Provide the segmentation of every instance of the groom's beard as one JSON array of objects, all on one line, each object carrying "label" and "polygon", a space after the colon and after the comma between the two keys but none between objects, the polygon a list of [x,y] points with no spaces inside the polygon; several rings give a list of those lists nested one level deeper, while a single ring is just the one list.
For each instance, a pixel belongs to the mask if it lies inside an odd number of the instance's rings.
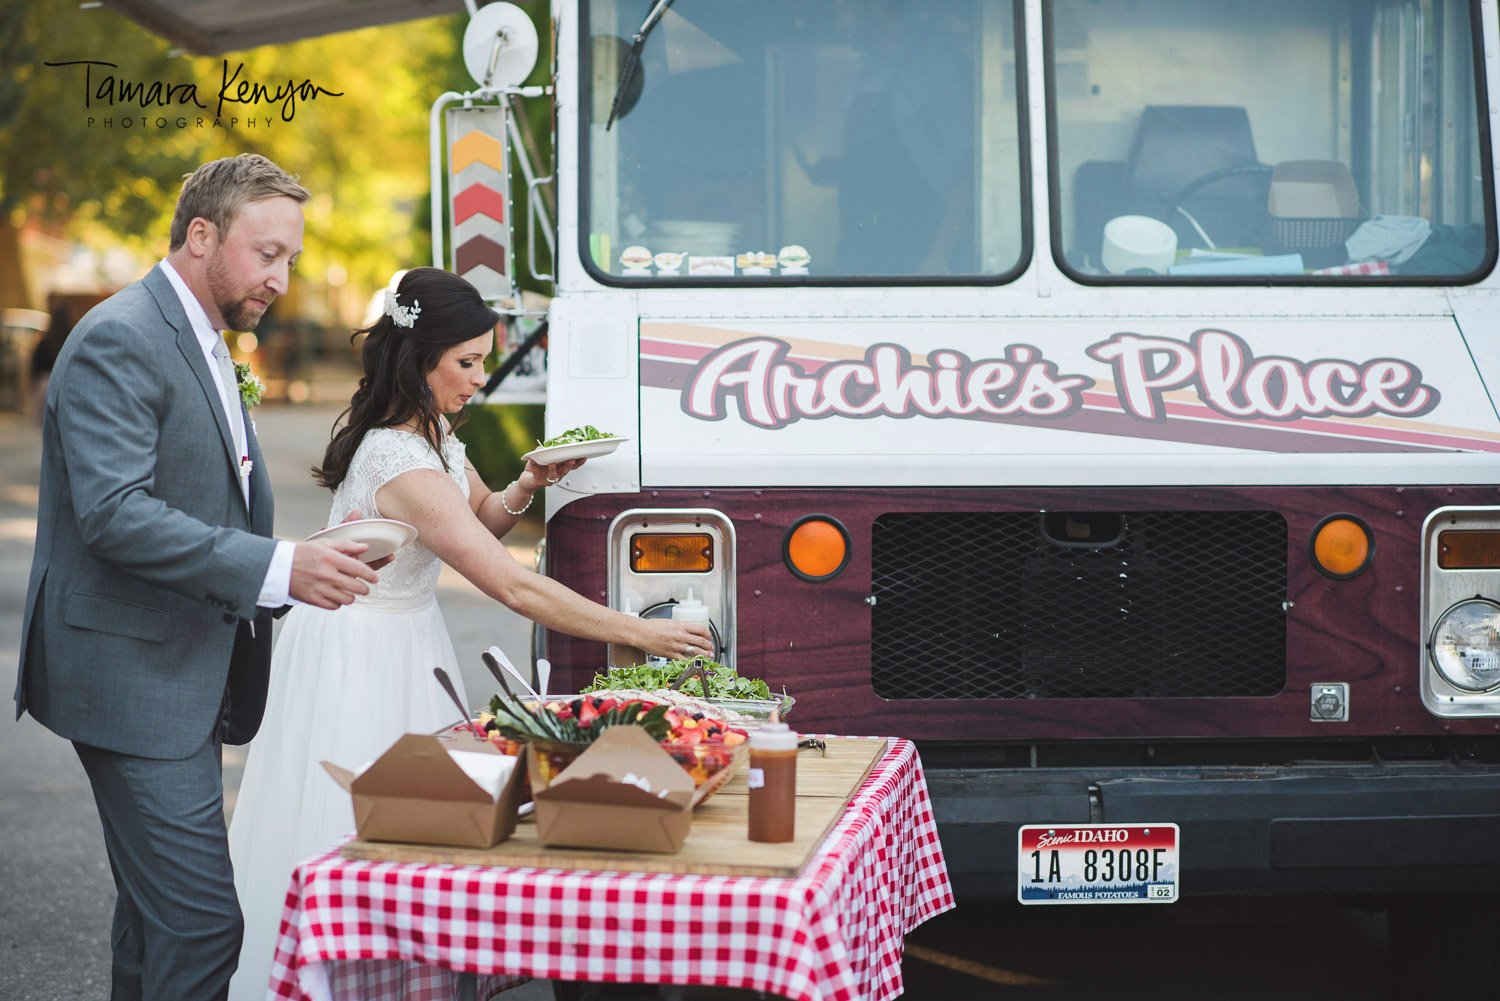
[{"label": "groom's beard", "polygon": [[253,331],[275,297],[275,292],[266,291],[254,297],[265,301],[266,305],[262,307],[250,301],[252,297],[247,295],[236,298],[235,283],[224,263],[220,252],[216,249],[209,257],[206,272],[208,286],[216,307],[225,323],[226,329],[242,332]]}]

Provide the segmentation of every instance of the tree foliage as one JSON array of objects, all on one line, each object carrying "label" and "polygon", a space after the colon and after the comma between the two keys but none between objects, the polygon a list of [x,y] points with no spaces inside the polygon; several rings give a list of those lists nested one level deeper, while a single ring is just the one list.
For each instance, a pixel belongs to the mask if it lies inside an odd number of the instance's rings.
[{"label": "tree foliage", "polygon": [[[0,220],[42,219],[69,236],[102,230],[113,240],[153,254],[165,251],[168,223],[181,178],[203,161],[248,151],[262,153],[299,177],[315,196],[307,207],[307,241],[300,269],[316,280],[336,266],[367,288],[384,284],[394,270],[429,260],[428,114],[432,101],[443,91],[472,89],[460,56],[463,16],[438,17],[208,57],[189,57],[107,8],[82,9],[72,0],[9,0],[0,13]],[[269,94],[290,84],[300,87],[297,101],[216,107],[224,77],[263,85]],[[117,86],[113,106],[97,96],[103,78],[113,75],[117,82],[177,86],[168,105],[121,99]],[[93,93],[85,84],[84,66],[45,66],[80,60],[112,62],[117,68],[89,66]],[[179,103],[189,84],[206,109]],[[304,82],[333,93],[306,98]],[[546,79],[545,57],[533,79]]]},{"label": "tree foliage", "polygon": [[[98,247],[120,245],[154,257],[166,253],[170,219],[182,178],[206,160],[248,152],[262,153],[298,177],[314,196],[305,209],[307,232],[297,280],[346,280],[362,290],[378,289],[399,269],[431,262],[428,131],[431,105],[442,92],[474,90],[460,54],[466,17],[455,15],[369,28],[211,57],[188,56],[110,9],[80,7],[76,0],[6,0],[0,7],[0,227],[36,225]],[[540,408],[486,408],[465,432],[488,478],[509,477],[541,431]],[[285,101],[216,107],[225,77],[263,85],[268,92],[305,83],[332,93]],[[550,106],[544,97],[526,101],[537,172],[551,174]],[[521,170],[513,170],[512,207],[519,284],[540,292],[524,266],[526,185]],[[527,84],[549,83],[548,4],[542,0],[522,0],[537,26],[543,50]],[[120,84],[155,84],[170,89],[165,102],[122,97]],[[115,81],[113,105],[98,90],[110,75]],[[83,60],[114,63],[110,66],[84,66],[46,66]],[[187,84],[195,88],[196,103],[181,104]],[[0,270],[17,268],[16,261],[0,253]],[[544,240],[538,238],[539,263],[547,269]]]}]

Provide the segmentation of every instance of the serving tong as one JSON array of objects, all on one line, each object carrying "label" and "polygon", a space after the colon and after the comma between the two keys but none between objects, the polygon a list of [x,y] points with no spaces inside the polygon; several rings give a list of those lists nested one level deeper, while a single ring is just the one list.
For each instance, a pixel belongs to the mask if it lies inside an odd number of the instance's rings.
[{"label": "serving tong", "polygon": [[714,675],[705,666],[707,659],[705,655],[699,654],[692,658],[677,680],[670,685],[668,690],[675,691],[681,691],[685,683],[695,677],[699,680],[703,698],[709,698],[708,679]]}]

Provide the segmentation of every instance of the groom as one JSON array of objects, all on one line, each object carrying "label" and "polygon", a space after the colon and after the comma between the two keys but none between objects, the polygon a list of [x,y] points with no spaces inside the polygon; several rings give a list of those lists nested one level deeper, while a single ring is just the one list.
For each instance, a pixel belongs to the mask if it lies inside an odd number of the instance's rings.
[{"label": "groom", "polygon": [[273,505],[269,481],[220,330],[251,331],[275,298],[286,291],[289,270],[302,248],[304,188],[269,160],[250,154],[206,163],[184,180],[172,222],[168,257],[148,274],[90,311],[71,332],[56,362],[46,393],[36,546],[24,613],[16,707],[72,742],[91,782],[118,893],[113,926],[112,999],[222,999],[237,961],[243,927],[229,864],[222,802],[221,743],[246,743],[259,727],[267,691],[273,610],[293,598],[328,609],[348,604],[378,578],[357,556],[367,547],[348,542],[284,542],[271,538]]}]

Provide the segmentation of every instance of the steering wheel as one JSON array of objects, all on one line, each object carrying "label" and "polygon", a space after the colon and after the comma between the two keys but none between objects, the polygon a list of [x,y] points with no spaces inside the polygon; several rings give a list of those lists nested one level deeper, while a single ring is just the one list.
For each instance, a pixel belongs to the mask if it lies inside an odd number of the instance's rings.
[{"label": "steering wheel", "polygon": [[[1159,196],[1166,206],[1161,216],[1161,220],[1171,225],[1180,211],[1211,249],[1215,245],[1195,219],[1181,206],[1186,199],[1201,189],[1229,178],[1251,175],[1264,177],[1268,181],[1275,168],[1270,165],[1253,163],[1236,165],[1217,169],[1201,175],[1173,192],[1162,192]],[[1264,197],[1259,202],[1261,216],[1265,214],[1266,201]]]}]

